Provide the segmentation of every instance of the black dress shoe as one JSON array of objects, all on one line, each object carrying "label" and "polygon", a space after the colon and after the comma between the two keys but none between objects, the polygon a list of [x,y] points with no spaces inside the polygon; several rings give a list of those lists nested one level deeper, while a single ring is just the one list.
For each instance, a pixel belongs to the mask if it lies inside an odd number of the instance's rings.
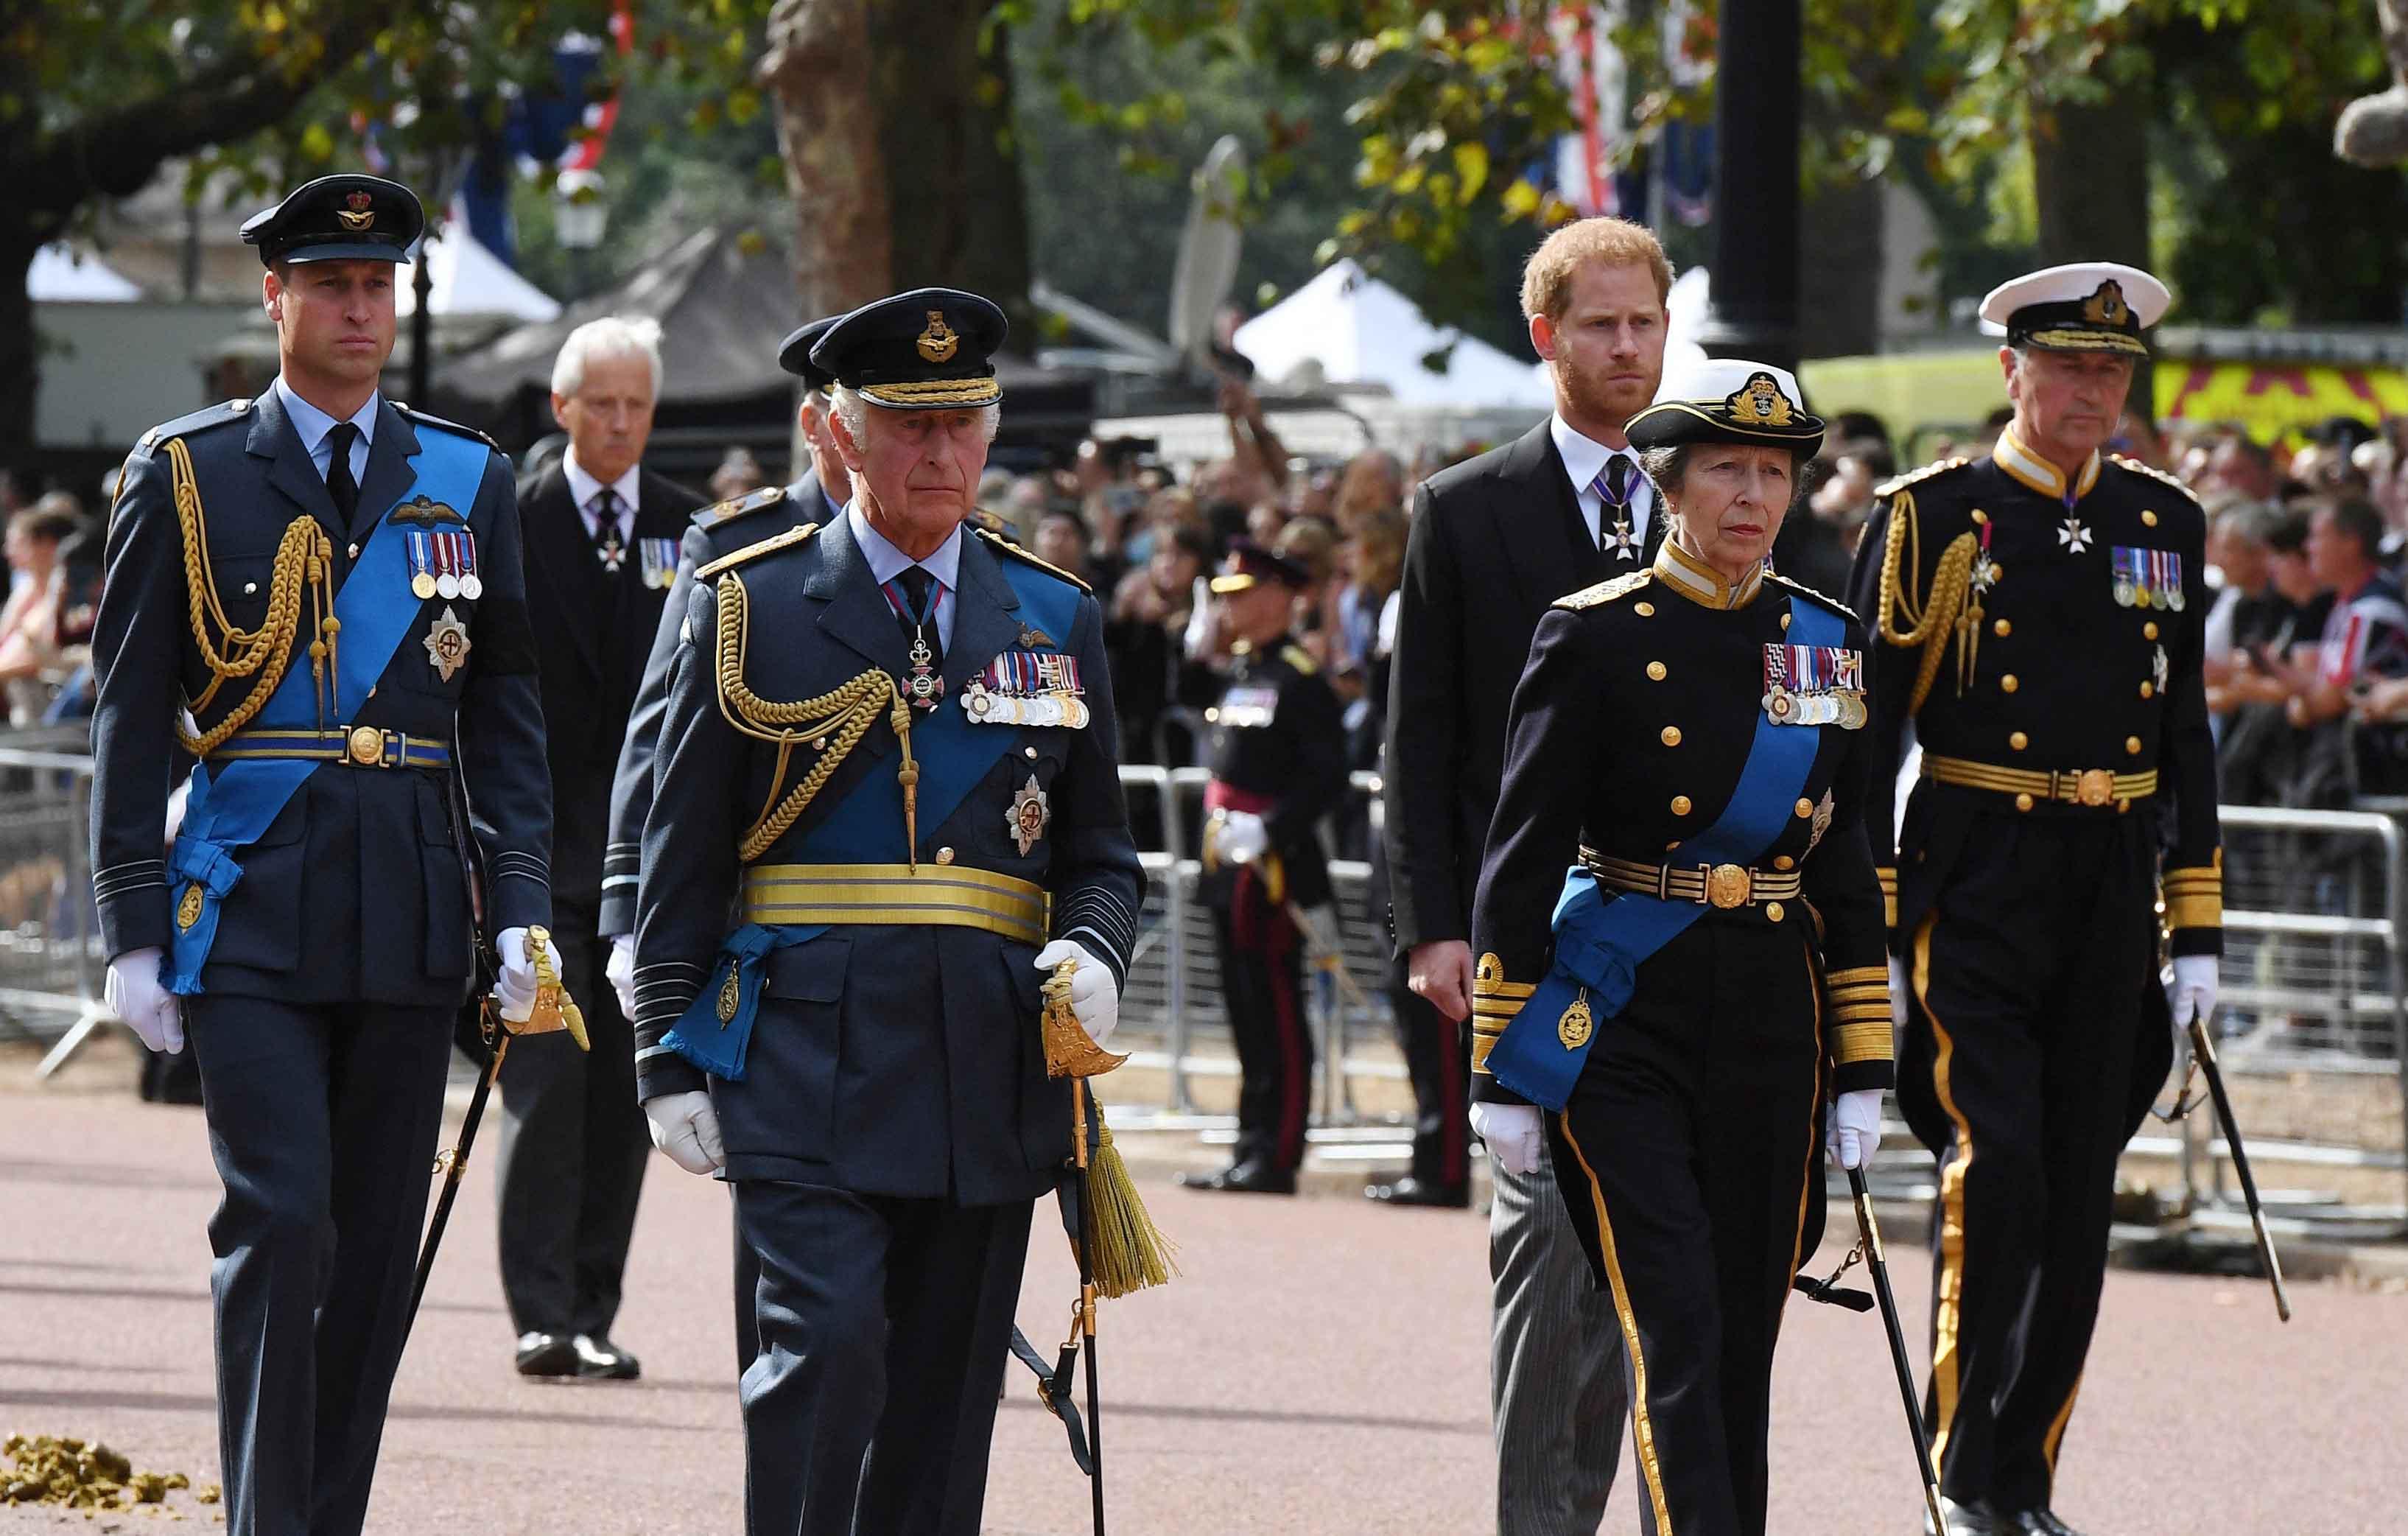
[{"label": "black dress shoe", "polygon": [[520,1336],[516,1356],[516,1370],[522,1375],[533,1377],[569,1377],[579,1373],[580,1362],[577,1349],[570,1339],[562,1335],[538,1331],[530,1331]]},{"label": "black dress shoe", "polygon": [[1209,1174],[1182,1173],[1179,1182],[1185,1187],[1210,1191],[1262,1194],[1293,1195],[1297,1187],[1294,1170],[1274,1169],[1259,1161],[1248,1161]]},{"label": "black dress shoe", "polygon": [[2081,1536],[2051,1511],[2044,1508],[2022,1513],[2009,1519],[2006,1529],[2030,1536]]},{"label": "black dress shoe", "polygon": [[1979,1501],[1961,1503],[1943,1496],[1940,1501],[1945,1523],[1944,1529],[1935,1532],[1928,1514],[1923,1524],[1928,1536],[2021,1536],[2025,1529],[2011,1518],[2000,1515]]},{"label": "black dress shoe", "polygon": [[640,1376],[640,1364],[637,1357],[615,1345],[605,1337],[580,1334],[572,1341],[577,1365],[576,1372],[581,1379],[635,1380]]},{"label": "black dress shoe", "polygon": [[1371,1200],[1391,1205],[1461,1209],[1469,1207],[1469,1199],[1468,1184],[1446,1185],[1423,1180],[1414,1175],[1408,1174],[1391,1183],[1367,1185],[1364,1195]]}]

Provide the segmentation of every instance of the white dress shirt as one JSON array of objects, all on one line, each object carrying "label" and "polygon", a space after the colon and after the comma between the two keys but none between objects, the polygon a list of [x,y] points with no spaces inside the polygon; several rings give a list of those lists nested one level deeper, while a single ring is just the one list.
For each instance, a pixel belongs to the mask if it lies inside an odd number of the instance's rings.
[{"label": "white dress shirt", "polygon": [[617,522],[622,546],[631,545],[638,506],[640,464],[630,467],[617,481],[606,484],[590,474],[578,463],[573,446],[564,455],[563,467],[574,504],[578,507],[590,538],[600,538],[600,512],[595,501],[605,488],[614,493],[617,498]]},{"label": "white dress shirt", "polygon": [[882,587],[915,563],[930,573],[939,582],[933,615],[940,646],[951,651],[960,556],[963,533],[958,524],[939,549],[916,563],[877,532],[856,507],[848,507],[844,512],[852,536],[867,557],[873,577]]},{"label": "white dress shirt", "polygon": [[1629,460],[1631,467],[1630,517],[1632,537],[1631,566],[1636,569],[1654,508],[1656,492],[1639,467],[1636,452],[1627,447],[1618,451],[1587,437],[1569,425],[1558,412],[1550,417],[1550,434],[1576,493],[1582,518],[1593,543],[1600,538],[1603,500],[1593,486],[1612,457],[1617,454]]},{"label": "white dress shirt", "polygon": [[[337,422],[331,415],[300,396],[280,374],[273,387],[322,480],[329,473],[332,449],[327,437]],[[351,471],[354,486],[363,484],[378,411],[379,396],[374,392],[349,420],[359,431],[351,450]]]}]

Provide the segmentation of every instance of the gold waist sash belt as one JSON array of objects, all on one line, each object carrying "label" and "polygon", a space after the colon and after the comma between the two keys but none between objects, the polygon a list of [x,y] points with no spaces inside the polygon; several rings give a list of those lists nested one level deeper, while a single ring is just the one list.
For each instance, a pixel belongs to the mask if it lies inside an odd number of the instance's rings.
[{"label": "gold waist sash belt", "polygon": [[1580,849],[1580,861],[1599,883],[1614,889],[1653,896],[1662,900],[1693,903],[1726,910],[1774,900],[1797,899],[1801,888],[1801,875],[1797,872],[1775,873],[1734,864],[1674,867],[1636,862],[1605,855],[1584,846]]},{"label": "gold waist sash belt", "polygon": [[881,864],[836,865],[781,864],[754,865],[743,872],[741,893],[743,921],[768,926],[819,925],[929,925],[970,927],[1039,946],[1047,940],[1049,906],[1047,890],[1034,883],[986,870],[934,863],[917,866]]},{"label": "gold waist sash belt", "polygon": [[2105,768],[2041,770],[2017,769],[1926,754],[1922,761],[1922,774],[1940,782],[2014,796],[2021,810],[2040,801],[2056,801],[2094,808],[2149,797],[2157,792],[2158,773],[2155,769],[2138,773],[2116,773]]}]

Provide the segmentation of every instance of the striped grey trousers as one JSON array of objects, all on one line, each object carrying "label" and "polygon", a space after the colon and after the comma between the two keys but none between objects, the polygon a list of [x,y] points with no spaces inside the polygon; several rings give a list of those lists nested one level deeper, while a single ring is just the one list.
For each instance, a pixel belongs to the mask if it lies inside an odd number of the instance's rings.
[{"label": "striped grey trousers", "polygon": [[1512,1175],[1491,1162],[1492,1388],[1494,1435],[1498,1462],[1498,1536],[1594,1536],[1600,1526],[1618,1459],[1629,1404],[1623,1338],[1610,1293],[1598,1287],[1570,1223],[1542,1141],[1541,1164],[1528,1175]]}]

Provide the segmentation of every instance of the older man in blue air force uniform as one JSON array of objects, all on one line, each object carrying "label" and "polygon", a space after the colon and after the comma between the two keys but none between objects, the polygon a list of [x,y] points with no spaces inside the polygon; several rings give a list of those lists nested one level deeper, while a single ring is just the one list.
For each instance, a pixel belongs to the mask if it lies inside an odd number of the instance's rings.
[{"label": "older man in blue air force uniform", "polygon": [[[341,174],[314,180],[242,227],[267,267],[263,302],[278,329],[280,372],[273,388],[153,428],[129,456],[108,527],[107,579],[95,625],[93,867],[112,1011],[155,1049],[195,1051],[223,1200],[210,1225],[221,1435],[229,1530],[242,1536],[356,1533],[364,1521],[390,1385],[407,1331],[411,1279],[457,1011],[474,976],[468,841],[483,855],[483,915],[503,961],[496,993],[506,1017],[525,1021],[536,1000],[529,933],[548,922],[551,806],[509,466],[483,438],[380,397],[377,382],[394,338],[394,267],[418,242],[423,213],[404,186]],[[195,759],[179,837],[160,856],[179,749]]]},{"label": "older man in blue air force uniform", "polygon": [[1120,794],[1099,607],[1081,583],[964,524],[1001,398],[989,358],[1004,336],[1004,315],[975,294],[928,288],[865,306],[826,331],[810,355],[835,380],[836,439],[853,482],[850,507],[825,525],[800,524],[697,569],[672,666],[642,855],[635,979],[639,1087],[657,1144],[682,1168],[731,1182],[743,1237],[758,1256],[758,1353],[741,1377],[751,1532],[971,1533],[978,1529],[988,1445],[1035,1199],[1056,1185],[1072,1153],[1070,1084],[1048,1078],[1039,1030],[1041,983],[1066,962],[1078,1021],[1100,1043],[1115,1022],[1144,884]]}]

